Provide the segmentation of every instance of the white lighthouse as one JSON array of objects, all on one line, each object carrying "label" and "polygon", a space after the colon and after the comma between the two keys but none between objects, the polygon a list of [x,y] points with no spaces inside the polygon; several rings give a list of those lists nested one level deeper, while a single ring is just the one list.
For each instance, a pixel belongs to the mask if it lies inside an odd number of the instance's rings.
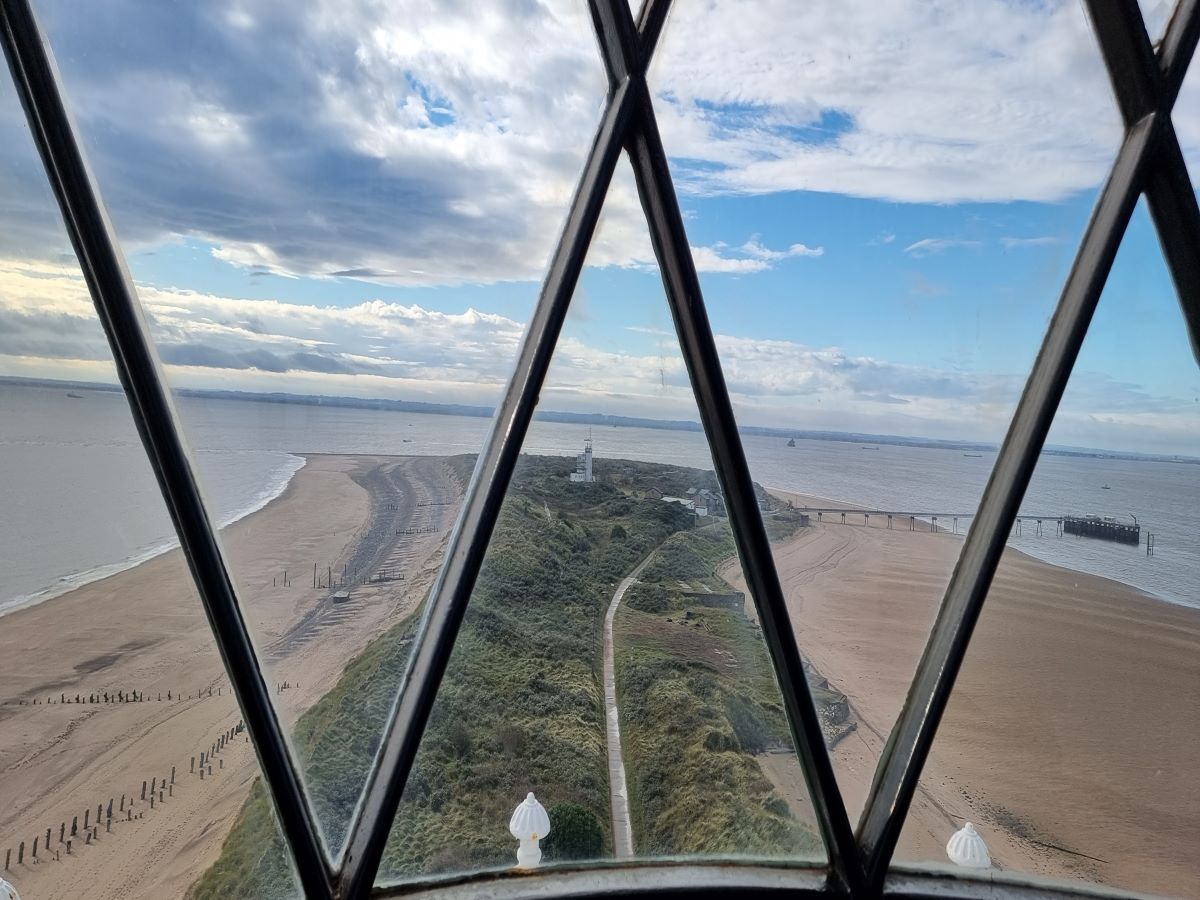
[{"label": "white lighthouse", "polygon": [[576,471],[570,474],[570,481],[574,483],[593,483],[593,454],[592,441],[590,437],[585,440],[584,451],[577,456]]}]

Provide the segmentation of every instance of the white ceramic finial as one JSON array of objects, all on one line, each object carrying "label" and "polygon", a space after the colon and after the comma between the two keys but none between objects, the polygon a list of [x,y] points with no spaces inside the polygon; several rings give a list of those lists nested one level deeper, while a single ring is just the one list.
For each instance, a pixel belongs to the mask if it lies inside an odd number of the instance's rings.
[{"label": "white ceramic finial", "polygon": [[541,859],[540,840],[550,832],[550,824],[548,813],[532,792],[529,792],[525,800],[517,806],[510,820],[509,830],[512,835],[521,842],[517,852],[518,868],[537,868]]},{"label": "white ceramic finial", "polygon": [[967,822],[962,829],[954,833],[947,844],[946,849],[949,858],[956,864],[964,867],[984,869],[991,867],[991,861],[985,842],[975,829],[972,823]]}]

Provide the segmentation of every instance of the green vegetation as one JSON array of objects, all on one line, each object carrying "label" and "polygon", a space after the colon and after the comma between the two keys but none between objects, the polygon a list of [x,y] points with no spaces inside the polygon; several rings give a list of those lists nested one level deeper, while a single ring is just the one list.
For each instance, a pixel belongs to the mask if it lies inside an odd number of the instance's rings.
[{"label": "green vegetation", "polygon": [[[693,528],[695,516],[679,505],[646,498],[653,489],[684,494],[689,486],[716,488],[711,472],[598,459],[596,484],[570,484],[571,460],[522,456],[427,726],[384,856],[380,877],[394,879],[512,865],[516,846],[506,827],[514,805],[531,789],[549,809],[554,828],[544,847],[547,861],[607,856],[611,842],[600,657],[605,609],[618,582],[655,548],[664,547],[646,572],[674,610],[681,583],[728,592],[714,572],[734,552],[726,525]],[[749,624],[727,609],[705,609],[699,615],[710,623],[704,639],[738,657],[736,672],[725,672],[623,630],[618,642],[623,715],[635,726],[637,749],[626,748],[629,774],[638,787],[636,816],[648,826],[643,852],[803,852],[815,838],[794,821],[763,777],[751,753],[786,740],[786,731],[764,648]],[[337,686],[299,719],[294,740],[310,796],[330,845],[340,846],[381,736],[381,729],[407,665],[416,614],[385,633],[348,664]],[[255,784],[215,864],[190,889],[194,900],[233,896],[275,897],[292,893],[286,855],[261,784]],[[470,477],[470,458],[450,461],[463,483]]]},{"label": "green vegetation", "polygon": [[590,811],[576,804],[566,803],[551,807],[548,811],[551,827],[550,835],[540,843],[545,862],[562,862],[578,860],[593,860],[605,856],[605,833],[597,817]]},{"label": "green vegetation", "polygon": [[[754,753],[791,747],[786,717],[767,651],[756,626],[744,616],[744,599],[713,573],[733,553],[732,537],[724,521],[669,537],[644,571],[644,583],[631,590],[629,607],[618,614],[616,646],[618,693],[636,847],[640,856],[695,854],[814,857],[821,850],[815,833],[794,819],[761,770]],[[736,597],[737,603],[708,605],[704,592],[723,598]]]}]

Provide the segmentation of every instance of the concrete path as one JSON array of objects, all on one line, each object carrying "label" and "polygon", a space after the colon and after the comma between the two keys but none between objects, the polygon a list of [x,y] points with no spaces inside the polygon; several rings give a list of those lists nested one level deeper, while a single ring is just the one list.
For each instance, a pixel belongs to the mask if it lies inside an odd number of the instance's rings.
[{"label": "concrete path", "polygon": [[619,859],[632,857],[634,853],[625,770],[623,762],[615,683],[613,625],[616,612],[625,593],[635,582],[652,557],[653,553],[635,568],[632,573],[621,582],[613,596],[605,616],[603,676],[605,706],[607,722],[606,732],[611,801],[614,856]]}]

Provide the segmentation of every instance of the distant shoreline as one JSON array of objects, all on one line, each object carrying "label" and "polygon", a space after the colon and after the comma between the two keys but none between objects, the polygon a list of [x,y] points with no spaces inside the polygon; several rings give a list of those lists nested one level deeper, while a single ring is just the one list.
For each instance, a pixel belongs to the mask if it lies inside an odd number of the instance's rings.
[{"label": "distant shoreline", "polygon": [[[222,390],[181,389],[174,392],[179,396],[188,398],[358,409],[491,419],[494,407],[460,404],[318,395],[300,395],[281,392],[257,392]],[[965,440],[947,440],[909,436],[765,426],[743,425],[738,430],[742,435],[846,443],[861,443],[976,452],[999,452],[997,443]],[[539,410],[534,417],[537,421],[605,427],[628,427],[700,433],[704,430],[699,422],[684,420],[666,420],[605,414]],[[1149,454],[1067,446],[1046,445],[1042,455],[1200,465],[1200,457],[1163,454]],[[120,386],[91,382],[0,376],[0,386],[7,385],[65,390],[81,390],[122,393]]]}]

